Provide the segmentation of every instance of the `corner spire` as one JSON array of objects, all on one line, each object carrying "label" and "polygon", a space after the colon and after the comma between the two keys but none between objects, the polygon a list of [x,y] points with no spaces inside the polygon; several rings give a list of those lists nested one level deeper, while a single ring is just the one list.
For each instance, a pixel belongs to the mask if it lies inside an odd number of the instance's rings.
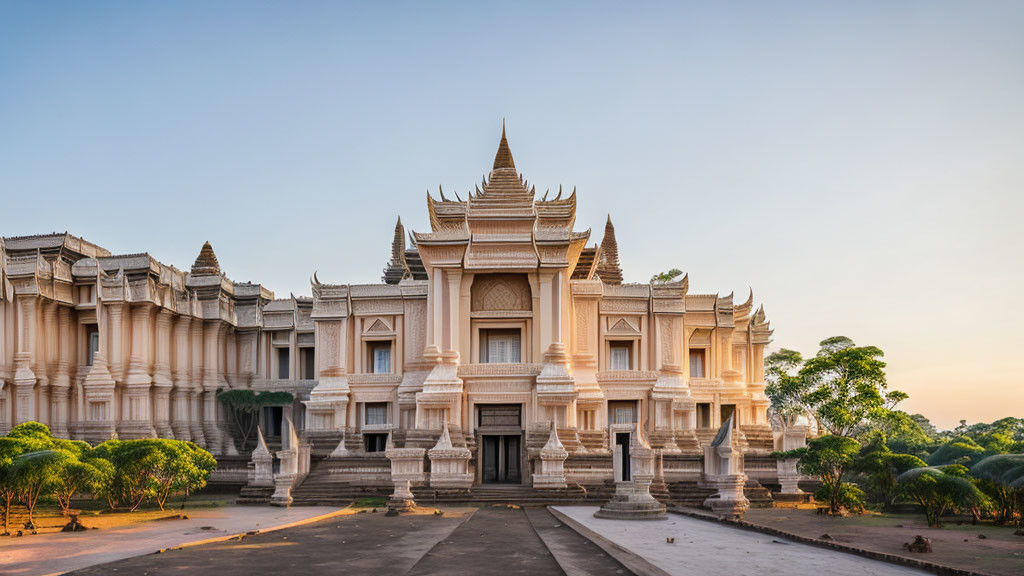
[{"label": "corner spire", "polygon": [[399,216],[395,227],[392,245],[391,258],[384,271],[384,275],[381,279],[387,284],[397,284],[409,275],[408,267],[405,258],[405,230]]},{"label": "corner spire", "polygon": [[515,167],[513,159],[507,140],[505,128],[505,122],[503,118],[501,141],[500,141],[493,165],[493,170],[506,169],[510,169],[514,171]]},{"label": "corner spire", "polygon": [[616,238],[614,228],[609,213],[606,223],[604,235],[599,248],[600,252],[599,261],[596,272],[603,282],[610,284],[617,285],[621,284],[623,279],[620,265]]},{"label": "corner spire", "polygon": [[208,240],[203,246],[200,253],[194,263],[191,269],[192,276],[205,276],[220,275],[220,270],[219,264],[212,247]]}]

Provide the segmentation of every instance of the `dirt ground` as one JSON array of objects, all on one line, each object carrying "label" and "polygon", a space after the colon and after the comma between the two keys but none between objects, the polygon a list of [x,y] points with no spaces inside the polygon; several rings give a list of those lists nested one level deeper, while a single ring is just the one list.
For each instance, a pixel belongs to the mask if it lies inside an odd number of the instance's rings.
[{"label": "dirt ground", "polygon": [[[768,509],[750,509],[743,518],[750,523],[771,527],[804,537],[818,538],[825,534],[831,535],[835,542],[868,550],[909,557],[966,570],[1003,576],[1019,576],[1024,574],[1024,536],[1014,536],[1015,528],[986,523],[973,525],[968,521],[959,524],[955,521],[947,522],[943,528],[929,528],[920,514],[868,514],[843,518],[817,515],[815,509],[777,508]],[[902,545],[913,541],[916,534],[931,539],[933,554],[915,554],[904,550]]]},{"label": "dirt ground", "polygon": [[[210,494],[190,497],[186,503],[184,512],[181,508],[182,499],[180,497],[170,500],[163,511],[154,506],[146,505],[131,513],[127,509],[115,511],[107,510],[105,505],[98,502],[75,502],[72,511],[79,515],[79,521],[88,528],[107,529],[168,518],[177,518],[179,514],[188,514],[190,509],[218,507],[229,504],[229,499],[223,495]],[[62,514],[56,505],[39,505],[34,515],[38,534],[58,532],[68,523],[69,517]],[[28,520],[26,508],[20,506],[12,506],[9,527],[12,537],[20,530],[28,536],[23,526]]]}]

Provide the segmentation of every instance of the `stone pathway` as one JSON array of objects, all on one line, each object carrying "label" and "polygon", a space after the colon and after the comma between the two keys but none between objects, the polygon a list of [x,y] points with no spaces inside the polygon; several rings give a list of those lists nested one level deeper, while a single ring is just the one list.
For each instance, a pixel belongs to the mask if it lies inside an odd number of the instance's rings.
[{"label": "stone pathway", "polygon": [[[791,541],[712,522],[670,514],[667,520],[629,522],[594,518],[597,507],[559,507],[555,509],[606,539],[639,556],[672,575],[728,574],[732,576],[866,576],[891,575],[896,576],[929,574],[922,571]],[[675,538],[675,543],[666,543],[668,537]]]},{"label": "stone pathway", "polygon": [[189,519],[159,520],[124,526],[112,529],[74,533],[57,533],[0,539],[0,573],[7,575],[30,576],[61,573],[141,555],[151,554],[159,550],[198,541],[259,529],[267,529],[328,514],[338,509],[329,507],[280,508],[270,507],[229,506],[225,507],[188,510]]},{"label": "stone pathway", "polygon": [[631,573],[595,545],[560,523],[545,509],[529,510],[503,508],[447,509],[444,516],[420,515],[385,516],[383,512],[340,516],[299,527],[232,540],[142,556],[80,570],[73,573],[79,576],[120,574],[177,575],[205,573],[221,576],[250,576],[254,574],[335,574],[358,575],[403,574],[418,575],[457,574],[554,576],[559,575],[627,576]]}]

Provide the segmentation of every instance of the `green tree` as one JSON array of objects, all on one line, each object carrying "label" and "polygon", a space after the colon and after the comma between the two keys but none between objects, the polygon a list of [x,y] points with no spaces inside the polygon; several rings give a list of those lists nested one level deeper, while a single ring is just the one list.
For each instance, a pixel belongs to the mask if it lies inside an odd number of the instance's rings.
[{"label": "green tree", "polygon": [[833,435],[826,435],[809,440],[806,447],[791,452],[778,454],[779,457],[787,458],[798,457],[797,467],[801,473],[817,477],[821,483],[821,500],[829,501],[829,513],[835,515],[840,514],[844,507],[849,509],[858,507],[857,502],[859,489],[855,490],[855,486],[848,485],[844,480],[860,451],[860,444],[854,439]]},{"label": "green tree", "polygon": [[670,270],[656,274],[651,277],[650,283],[655,284],[662,284],[671,282],[683,274],[682,270],[675,268],[670,269]]},{"label": "green tree", "polygon": [[112,509],[123,504],[134,510],[146,500],[151,498],[162,510],[171,494],[183,491],[187,493],[203,488],[217,463],[211,454],[191,442],[166,439],[143,439],[126,441],[110,440],[96,447],[92,454],[92,461],[96,468],[100,481],[99,496],[104,498]]},{"label": "green tree", "polygon": [[81,491],[96,492],[96,486],[103,478],[96,466],[88,459],[83,460],[71,452],[65,449],[56,449],[55,452],[62,453],[61,457],[54,462],[54,480],[52,484],[53,494],[63,513],[68,513],[73,497]]},{"label": "green tree", "polygon": [[804,362],[800,352],[787,349],[782,349],[766,357],[764,363],[766,387],[765,392],[770,401],[770,408],[773,414],[777,416],[784,427],[789,428],[795,425],[798,418],[812,415],[812,407],[806,402],[805,397],[809,391],[808,382],[798,373]]},{"label": "green tree", "polygon": [[955,464],[969,464],[980,461],[985,455],[985,450],[969,437],[963,436],[940,446],[926,459],[929,465],[937,466]]},{"label": "green tree", "polygon": [[858,347],[849,338],[838,336],[821,341],[818,355],[806,361],[798,374],[804,379],[809,390],[802,399],[812,407],[819,427],[836,436],[850,436],[859,425],[869,419],[877,419],[893,408],[897,402],[905,398],[906,394],[886,391],[887,385],[884,369],[886,365],[880,358],[885,354],[878,348],[873,346]]},{"label": "green tree", "polygon": [[925,512],[927,522],[930,527],[941,527],[941,516],[948,512],[959,509],[982,506],[985,500],[984,496],[974,484],[962,476],[955,466],[945,468],[916,468],[899,475],[898,482],[901,492],[905,497],[921,505]]},{"label": "green tree", "polygon": [[899,496],[899,489],[897,483],[897,477],[908,470],[926,466],[924,461],[914,455],[893,452],[887,444],[885,435],[881,432],[873,433],[869,440],[861,449],[851,468],[855,472],[861,475],[865,487],[874,499],[880,502],[886,507],[891,507],[896,503]]},{"label": "green tree", "polygon": [[1024,454],[997,454],[983,459],[970,468],[970,475],[976,479],[979,488],[992,500],[997,522],[1006,524],[1013,521],[1014,517],[1019,515],[1024,519]]},{"label": "green tree", "polygon": [[251,390],[241,389],[232,389],[219,391],[217,396],[227,409],[237,430],[241,435],[239,450],[244,452],[249,450],[249,440],[253,438],[259,418],[259,414],[262,408],[268,406],[291,404],[295,400],[291,393],[280,391],[266,391],[257,393]]},{"label": "green tree", "polygon": [[15,458],[23,452],[23,444],[16,439],[5,437],[0,439],[0,505],[2,505],[3,527],[3,535],[9,535],[9,522],[12,504],[20,496],[20,490],[14,474],[13,463]]},{"label": "green tree", "polygon": [[41,497],[51,492],[57,481],[57,472],[66,454],[59,451],[50,449],[38,451],[23,453],[14,458],[12,469],[20,500],[27,510],[28,514],[28,521],[25,527],[35,530],[34,513]]},{"label": "green tree", "polygon": [[178,492],[190,493],[203,487],[216,466],[216,462],[210,453],[189,442],[170,440],[153,440],[148,442],[151,450],[159,454],[159,458],[154,460],[155,465],[149,472],[154,484],[153,498],[162,511],[169,496]]}]

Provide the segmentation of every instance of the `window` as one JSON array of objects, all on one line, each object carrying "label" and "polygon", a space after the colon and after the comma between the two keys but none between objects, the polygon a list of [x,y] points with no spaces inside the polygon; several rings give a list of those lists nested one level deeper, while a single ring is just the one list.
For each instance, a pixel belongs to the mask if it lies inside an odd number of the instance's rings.
[{"label": "window", "polygon": [[636,409],[635,402],[630,401],[618,402],[609,402],[609,418],[611,423],[617,425],[633,425],[636,421]]},{"label": "window", "polygon": [[738,415],[736,415],[736,406],[731,404],[722,404],[720,407],[720,415],[721,419],[720,421],[723,425],[729,417],[733,416],[737,416],[733,421],[733,427],[738,429]]},{"label": "window", "polygon": [[633,370],[631,359],[632,353],[632,342],[626,341],[618,342],[614,341],[609,343],[610,347],[610,370]]},{"label": "window", "polygon": [[88,333],[87,365],[92,366],[94,363],[94,358],[99,348],[99,334],[96,326],[90,326]]},{"label": "window", "polygon": [[384,374],[391,372],[391,342],[372,342],[368,345],[369,367],[368,373]]},{"label": "window", "polygon": [[316,374],[315,369],[315,348],[301,348],[300,350],[301,370],[300,379],[309,380],[314,379]]},{"label": "window", "polygon": [[278,378],[285,380],[290,378],[290,350],[287,348],[278,348]]},{"label": "window", "polygon": [[485,329],[480,331],[480,363],[521,363],[521,355],[520,346],[521,332],[517,329]]},{"label": "window", "polygon": [[691,349],[689,353],[690,371],[690,378],[705,378],[705,361],[706,349]]},{"label": "window", "polygon": [[89,419],[93,421],[101,421],[106,420],[106,410],[107,402],[89,402]]},{"label": "window", "polygon": [[697,403],[697,428],[711,428],[711,403]]},{"label": "window", "polygon": [[365,451],[369,453],[372,452],[384,452],[386,449],[387,434],[365,434],[364,437]]},{"label": "window", "polygon": [[388,425],[388,404],[382,402],[380,403],[367,403],[365,406],[365,424],[369,426]]}]

